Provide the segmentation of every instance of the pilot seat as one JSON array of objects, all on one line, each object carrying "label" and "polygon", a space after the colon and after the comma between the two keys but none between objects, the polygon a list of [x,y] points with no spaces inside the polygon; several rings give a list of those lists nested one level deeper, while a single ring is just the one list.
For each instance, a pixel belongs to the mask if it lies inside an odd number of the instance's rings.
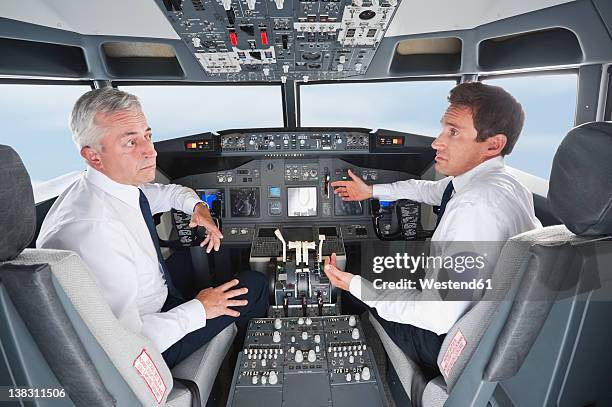
[{"label": "pilot seat", "polygon": [[442,375],[426,383],[419,379],[418,368],[391,339],[377,320],[370,314],[370,319],[382,342],[405,397],[414,406],[486,406],[491,398],[510,400],[515,405],[557,406],[560,399],[564,405],[610,405],[612,399],[607,368],[612,364],[612,351],[610,347],[612,307],[612,164],[608,156],[612,148],[612,122],[593,122],[576,127],[568,133],[558,149],[553,162],[548,197],[553,213],[563,224],[530,231],[511,238],[504,246],[492,276],[494,285],[455,324],[447,334],[437,360]]},{"label": "pilot seat", "polygon": [[[92,275],[77,254],[69,251],[34,249],[25,249],[35,236],[36,216],[31,180],[20,158],[11,147],[0,145],[0,224],[3,232],[0,239],[0,350],[3,356],[0,362],[0,383],[12,387],[66,390],[60,405],[93,406],[199,406],[206,404],[220,367],[236,334],[235,324],[230,325],[211,341],[171,370],[166,365],[161,355],[147,338],[127,330],[120,324],[103,298]],[[49,405],[49,399],[39,398],[27,405]]]}]

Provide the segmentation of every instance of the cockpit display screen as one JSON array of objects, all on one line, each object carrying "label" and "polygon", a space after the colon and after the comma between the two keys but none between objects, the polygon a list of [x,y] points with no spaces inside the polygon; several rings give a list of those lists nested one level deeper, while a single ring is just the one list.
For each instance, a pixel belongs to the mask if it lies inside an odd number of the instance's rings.
[{"label": "cockpit display screen", "polygon": [[394,206],[394,202],[392,201],[380,201],[380,211],[384,214],[391,214],[392,211]]},{"label": "cockpit display screen", "polygon": [[[196,192],[204,202],[206,202],[210,209],[212,217],[225,216],[224,201],[224,189],[196,189]],[[220,214],[214,213],[213,202],[220,201],[220,205],[222,213]]]},{"label": "cockpit display screen", "polygon": [[359,216],[364,214],[363,207],[364,203],[357,201],[344,201],[337,195],[335,195],[334,202],[334,214],[337,216]]},{"label": "cockpit display screen", "polygon": [[317,216],[317,187],[288,187],[288,216],[293,217],[300,217]]},{"label": "cockpit display screen", "polygon": [[234,217],[260,217],[260,192],[258,187],[244,187],[242,188],[230,188],[230,194],[231,216]]}]

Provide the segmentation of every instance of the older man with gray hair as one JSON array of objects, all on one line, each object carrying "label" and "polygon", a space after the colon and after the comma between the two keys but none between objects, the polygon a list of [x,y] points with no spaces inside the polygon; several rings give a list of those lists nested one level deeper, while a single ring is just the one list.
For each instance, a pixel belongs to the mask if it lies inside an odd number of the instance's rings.
[{"label": "older man with gray hair", "polygon": [[202,244],[209,251],[218,250],[223,236],[213,221],[207,207],[193,190],[179,185],[154,184],[157,154],[152,141],[152,133],[137,97],[116,89],[106,88],[86,92],[76,103],[69,120],[74,142],[88,166],[84,174],[60,195],[45,218],[37,242],[37,247],[70,250],[78,253],[89,268],[114,314],[125,327],[150,339],[162,354],[169,367],[173,367],[234,321],[242,332],[251,318],[265,316],[267,309],[267,281],[260,273],[244,271],[235,279],[217,287],[201,290],[194,299],[186,301],[174,286],[161,253],[152,215],[174,208],[192,214],[190,227],[198,225],[206,228],[209,234]]}]

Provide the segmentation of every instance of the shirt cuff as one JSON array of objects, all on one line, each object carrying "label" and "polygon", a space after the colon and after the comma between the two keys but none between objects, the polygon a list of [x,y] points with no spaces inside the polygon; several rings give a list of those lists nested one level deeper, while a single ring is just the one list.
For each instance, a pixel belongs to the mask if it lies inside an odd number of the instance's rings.
[{"label": "shirt cuff", "polygon": [[353,276],[349,284],[349,292],[355,297],[360,300],[361,300],[361,288],[362,280],[360,276],[356,275],[354,276]]},{"label": "shirt cuff", "polygon": [[192,332],[205,326],[206,324],[206,311],[202,303],[198,299],[194,299],[179,305],[189,316],[189,325],[188,332]]},{"label": "shirt cuff", "polygon": [[196,204],[202,203],[207,207],[209,206],[198,197],[190,197],[185,200],[184,205],[183,212],[190,214],[194,212]]},{"label": "shirt cuff", "polygon": [[372,193],[374,198],[382,199],[387,198],[391,195],[391,185],[389,184],[374,184],[373,186]]}]

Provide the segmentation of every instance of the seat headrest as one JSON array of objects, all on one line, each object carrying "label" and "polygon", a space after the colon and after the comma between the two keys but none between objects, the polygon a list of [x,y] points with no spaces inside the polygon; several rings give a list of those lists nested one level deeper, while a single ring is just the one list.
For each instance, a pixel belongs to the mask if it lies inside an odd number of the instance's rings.
[{"label": "seat headrest", "polygon": [[28,245],[35,235],[36,223],[36,216],[33,192],[30,178],[18,154],[10,146],[0,145],[0,192],[0,239],[0,262],[11,260],[21,253]]},{"label": "seat headrest", "polygon": [[553,162],[549,186],[548,197],[552,210],[556,217],[564,223],[569,230],[578,235],[589,236],[612,235],[612,122],[591,122],[579,126],[571,130],[564,139],[556,152]]}]

